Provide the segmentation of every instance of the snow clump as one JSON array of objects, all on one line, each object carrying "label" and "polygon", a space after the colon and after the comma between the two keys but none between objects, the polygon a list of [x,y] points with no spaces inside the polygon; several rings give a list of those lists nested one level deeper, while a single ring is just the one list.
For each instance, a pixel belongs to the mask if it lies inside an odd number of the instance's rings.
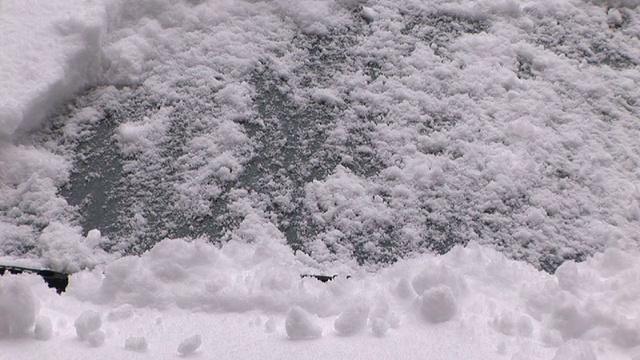
[{"label": "snow clump", "polygon": [[453,318],[458,311],[458,305],[452,290],[448,286],[442,285],[437,286],[425,291],[420,298],[420,312],[424,320],[430,323],[440,323],[445,322]]},{"label": "snow clump", "polygon": [[0,277],[0,338],[8,336],[17,336],[24,335],[33,328],[38,312],[38,302],[28,284],[22,278],[11,276]]},{"label": "snow clump", "polygon": [[148,349],[148,345],[147,341],[145,337],[137,337],[134,336],[126,338],[125,343],[125,349],[131,351],[139,352],[143,352],[147,350]]},{"label": "snow clump", "polygon": [[78,338],[85,341],[89,341],[92,345],[100,342],[100,335],[95,335],[94,333],[100,330],[102,323],[101,316],[98,312],[91,310],[87,310],[80,315],[75,321],[74,326],[75,324],[76,331]]},{"label": "snow clump", "polygon": [[369,313],[369,306],[361,302],[359,302],[349,307],[335,320],[334,325],[335,330],[341,335],[346,336],[352,335],[362,330],[366,326]]},{"label": "snow clump", "polygon": [[178,353],[183,356],[187,356],[192,354],[199,348],[202,343],[202,337],[198,334],[185,339],[181,343],[178,348]]},{"label": "snow clump", "polygon": [[285,321],[285,326],[288,337],[293,340],[306,339],[314,339],[322,336],[322,328],[311,320],[308,314],[301,308],[296,306],[291,309]]}]

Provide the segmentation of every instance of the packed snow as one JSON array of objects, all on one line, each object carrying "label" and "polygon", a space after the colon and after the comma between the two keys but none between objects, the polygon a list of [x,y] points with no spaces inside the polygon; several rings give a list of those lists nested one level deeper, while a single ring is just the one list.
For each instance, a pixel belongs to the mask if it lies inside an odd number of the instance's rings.
[{"label": "packed snow", "polygon": [[[51,3],[29,0],[0,0],[0,263],[71,272],[68,290],[59,295],[34,274],[0,275],[0,358],[15,359],[123,359],[184,357],[262,359],[420,358],[437,359],[640,359],[640,150],[640,1],[533,1],[308,0],[240,1],[195,0],[64,0]],[[303,275],[325,275],[330,281]]]}]

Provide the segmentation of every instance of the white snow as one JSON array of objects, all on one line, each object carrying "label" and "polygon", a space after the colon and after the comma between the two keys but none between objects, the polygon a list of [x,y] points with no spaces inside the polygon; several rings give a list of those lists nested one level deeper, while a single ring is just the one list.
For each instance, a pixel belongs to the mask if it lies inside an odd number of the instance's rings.
[{"label": "white snow", "polygon": [[[314,359],[369,358],[614,360],[640,359],[640,182],[638,140],[640,136],[640,2],[635,0],[483,1],[341,0],[211,1],[122,0],[0,1],[0,262],[72,272],[69,288],[60,296],[35,274],[0,275],[0,356],[12,359],[45,359],[55,353],[67,359],[108,359],[167,358],[193,355],[208,358]],[[96,128],[107,123],[111,118],[113,148],[97,149],[119,159],[122,177],[112,181],[139,192],[125,194],[127,207],[111,219],[130,233],[113,235],[103,228],[81,228],[80,210],[62,194],[74,171],[80,171],[89,153],[74,153],[75,142],[97,144]],[[214,225],[224,227],[218,240],[205,231],[169,237],[171,229],[196,229],[206,216]],[[302,251],[295,251],[286,243],[289,229],[296,230]],[[327,283],[300,274],[339,275]],[[86,183],[105,175],[88,174]],[[559,266],[553,275],[540,269]]]},{"label": "white snow", "polygon": [[145,337],[141,337],[131,336],[132,337],[127,337],[125,341],[125,349],[131,351],[139,352],[143,352],[147,350],[148,349],[148,345],[147,341]]},{"label": "white snow", "polygon": [[179,346],[177,351],[180,355],[187,356],[195,353],[197,349],[201,346],[202,342],[202,337],[199,335],[194,335],[187,338],[182,341]]},{"label": "white snow", "polygon": [[310,339],[320,338],[322,334],[322,328],[314,322],[310,315],[305,312],[306,311],[299,307],[293,307],[289,312],[286,318],[285,323],[286,332],[288,337],[293,340]]},{"label": "white snow", "polygon": [[75,321],[74,324],[78,338],[81,340],[86,340],[91,342],[90,338],[94,338],[93,334],[99,330],[102,324],[101,314],[95,311],[91,310],[87,310],[80,315]]}]

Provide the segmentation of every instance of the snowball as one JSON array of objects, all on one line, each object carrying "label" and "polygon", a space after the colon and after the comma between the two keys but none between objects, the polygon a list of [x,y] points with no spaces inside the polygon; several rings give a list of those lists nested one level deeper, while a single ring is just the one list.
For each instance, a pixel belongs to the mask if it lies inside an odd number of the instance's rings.
[{"label": "snowball", "polygon": [[110,311],[107,315],[107,319],[110,321],[117,321],[127,319],[133,316],[133,306],[129,304],[124,304]]},{"label": "snowball", "polygon": [[371,321],[371,328],[374,335],[378,337],[382,337],[386,334],[390,327],[389,323],[386,319],[382,318],[376,318]]},{"label": "snowball", "polygon": [[369,7],[364,6],[363,9],[362,7],[361,15],[365,20],[369,22],[373,22],[377,17],[378,15],[375,10]]},{"label": "snowball", "polygon": [[125,349],[130,351],[143,352],[147,350],[148,349],[148,345],[147,341],[145,337],[137,337],[134,336],[126,338],[125,343]]},{"label": "snowball", "polygon": [[424,292],[420,299],[420,312],[424,320],[431,323],[438,323],[445,322],[453,318],[456,314],[458,310],[458,306],[452,290],[448,287],[443,285],[439,285]]},{"label": "snowball", "polygon": [[288,337],[293,340],[304,339],[310,339],[319,338],[322,334],[322,328],[311,320],[306,312],[299,307],[294,307],[289,313],[285,321],[285,326]]},{"label": "snowball", "polygon": [[89,340],[88,338],[90,334],[100,329],[102,322],[100,313],[92,310],[88,310],[81,314],[76,320],[74,324],[76,329],[77,336],[82,340]]},{"label": "snowball", "polygon": [[198,334],[185,339],[181,343],[178,348],[178,354],[185,356],[193,354],[200,346],[202,343],[202,337]]},{"label": "snowball", "polygon": [[101,239],[102,238],[101,233],[98,229],[93,229],[88,232],[88,233],[84,241],[87,247],[91,248],[95,248],[98,247]]},{"label": "snowball", "polygon": [[354,334],[363,329],[366,325],[369,312],[369,306],[360,302],[359,302],[349,307],[338,317],[334,323],[335,330],[341,335],[346,336]]},{"label": "snowball", "polygon": [[35,327],[34,332],[36,339],[45,341],[51,339],[53,332],[53,327],[50,318],[40,315],[37,319],[35,323]]},{"label": "snowball", "polygon": [[552,360],[596,360],[597,358],[590,345],[587,343],[577,340],[570,340],[561,346],[560,348],[556,353]]},{"label": "snowball", "polygon": [[103,331],[99,330],[98,330],[91,332],[87,335],[85,337],[86,340],[90,346],[95,347],[99,347],[103,345],[105,341],[106,335]]},{"label": "snowball", "polygon": [[32,291],[25,281],[17,277],[8,276],[0,279],[0,337],[10,335],[22,335],[29,331],[34,325],[38,311],[38,303]]}]

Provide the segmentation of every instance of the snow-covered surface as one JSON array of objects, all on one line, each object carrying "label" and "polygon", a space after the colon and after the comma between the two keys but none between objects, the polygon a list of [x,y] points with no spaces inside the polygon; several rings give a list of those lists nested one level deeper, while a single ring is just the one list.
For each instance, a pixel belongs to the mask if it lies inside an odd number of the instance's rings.
[{"label": "snow-covered surface", "polygon": [[[220,248],[199,241],[165,240],[143,256],[123,257],[103,269],[72,275],[68,292],[59,296],[34,275],[0,276],[0,323],[10,325],[12,335],[0,339],[4,356],[13,359],[40,359],[58,353],[69,359],[92,357],[96,359],[134,359],[144,353],[149,358],[166,358],[194,352],[204,357],[288,359],[302,358],[333,358],[526,359],[629,359],[639,355],[640,335],[639,325],[640,267],[637,251],[613,246],[582,263],[566,262],[552,276],[525,263],[507,259],[504,255],[474,243],[456,247],[444,256],[425,255],[415,259],[404,260],[374,273],[360,272],[325,283],[298,275],[307,270],[306,259],[299,258],[277,245],[253,245],[230,242]],[[51,338],[47,342],[37,341],[32,328],[39,315],[53,324]]]},{"label": "snow-covered surface", "polygon": [[[640,358],[640,255],[637,244],[640,239],[640,147],[640,18],[639,1],[556,1],[278,0],[272,1],[66,0],[62,1],[0,0],[0,262],[73,271],[68,291],[60,297],[35,275],[0,276],[0,357],[14,358],[127,359],[190,356],[226,358],[635,359]],[[339,275],[326,284],[303,274]]]}]

